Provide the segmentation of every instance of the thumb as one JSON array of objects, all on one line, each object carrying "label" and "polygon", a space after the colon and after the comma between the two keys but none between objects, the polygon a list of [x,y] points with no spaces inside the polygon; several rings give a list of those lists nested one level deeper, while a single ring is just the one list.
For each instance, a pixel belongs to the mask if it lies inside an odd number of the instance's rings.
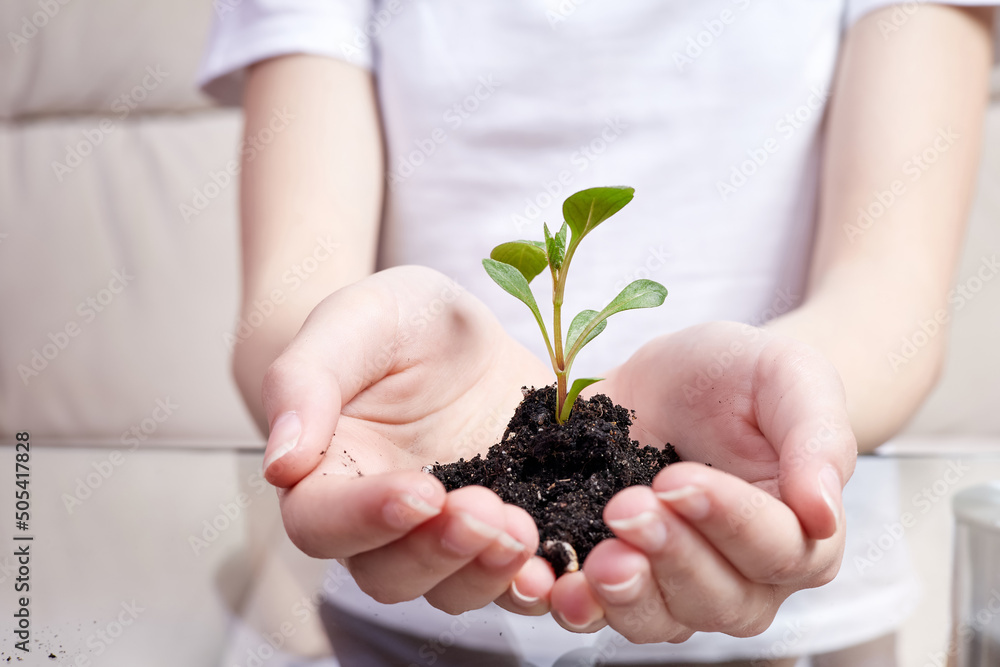
[{"label": "thumb", "polygon": [[853,473],[857,454],[857,446],[847,410],[844,388],[836,369],[817,351],[803,344],[785,340],[764,350],[757,365],[760,427],[768,439],[777,445],[779,453],[779,486],[781,498],[797,515],[806,535],[813,539],[825,539],[834,535],[843,522],[842,489]]},{"label": "thumb", "polygon": [[813,539],[823,539],[833,536],[843,521],[842,489],[852,474],[856,455],[856,441],[847,421],[827,415],[796,428],[784,442],[781,453],[779,476],[781,497],[797,515],[807,536]]},{"label": "thumb", "polygon": [[297,483],[313,470],[321,460],[335,433],[343,406],[364,389],[388,374],[391,369],[398,310],[395,300],[375,291],[351,285],[329,296],[314,309],[291,344],[269,367],[262,384],[262,401],[270,428],[263,465],[265,480],[278,487],[287,488]]}]

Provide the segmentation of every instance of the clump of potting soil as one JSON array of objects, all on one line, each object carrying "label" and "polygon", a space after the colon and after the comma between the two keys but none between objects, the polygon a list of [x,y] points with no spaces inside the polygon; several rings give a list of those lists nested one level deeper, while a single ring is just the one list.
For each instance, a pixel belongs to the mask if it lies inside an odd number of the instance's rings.
[{"label": "clump of potting soil", "polygon": [[669,443],[662,450],[649,446],[642,447],[628,436],[633,415],[601,393],[588,400],[578,399],[565,423],[558,424],[553,407],[556,403],[556,387],[550,386],[540,389],[523,389],[525,397],[509,423],[500,443],[492,446],[487,455],[433,467],[431,471],[449,491],[469,485],[480,485],[492,489],[506,502],[522,507],[534,518],[540,534],[539,554],[551,563],[557,576],[577,569],[597,543],[614,535],[602,520],[603,509],[614,494],[629,486],[648,485],[662,468],[680,460]]}]

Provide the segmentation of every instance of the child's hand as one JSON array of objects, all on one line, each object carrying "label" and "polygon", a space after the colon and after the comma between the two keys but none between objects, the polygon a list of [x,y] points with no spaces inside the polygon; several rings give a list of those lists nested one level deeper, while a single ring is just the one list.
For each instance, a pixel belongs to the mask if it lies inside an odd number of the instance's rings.
[{"label": "child's hand", "polygon": [[[520,386],[548,384],[551,373],[544,364],[507,336],[487,308],[443,275],[420,267],[402,267],[380,272],[327,298],[313,311],[292,343],[270,368],[263,384],[263,401],[271,428],[265,459],[265,477],[278,487],[284,524],[293,543],[313,557],[342,559],[362,589],[378,601],[393,602],[424,596],[434,605],[452,614],[483,606],[495,600],[522,613],[545,613],[553,576],[548,565],[534,556],[539,537],[531,516],[479,486],[447,493],[434,477],[420,471],[422,466],[483,453],[497,441],[521,397]],[[540,598],[535,604],[517,606],[504,594],[515,577],[524,596]]]},{"label": "child's hand", "polygon": [[697,326],[653,340],[594,389],[637,411],[632,436],[644,444],[672,443],[685,463],[672,465],[657,476],[652,487],[633,487],[618,494],[606,507],[604,518],[619,539],[604,541],[591,552],[581,571],[561,577],[552,589],[551,604],[555,616],[569,629],[588,632],[609,624],[633,642],[682,641],[696,631],[717,631],[739,636],[757,635],[769,626],[780,604],[794,591],[826,584],[838,571],[846,539],[841,490],[855,468],[856,443],[848,422],[843,387],[835,370],[817,351],[791,339],[745,325],[719,322]]}]

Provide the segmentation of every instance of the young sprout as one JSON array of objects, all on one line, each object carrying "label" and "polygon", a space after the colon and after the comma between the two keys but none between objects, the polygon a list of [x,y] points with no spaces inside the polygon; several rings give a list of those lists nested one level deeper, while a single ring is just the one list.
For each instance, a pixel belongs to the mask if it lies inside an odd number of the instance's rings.
[{"label": "young sprout", "polygon": [[[641,279],[628,284],[602,311],[585,310],[576,315],[570,323],[564,340],[562,332],[562,308],[568,272],[573,256],[583,238],[601,223],[619,211],[633,199],[634,189],[630,187],[596,187],[577,192],[566,199],[563,205],[564,223],[554,236],[544,224],[544,242],[519,240],[502,244],[493,249],[489,259],[482,260],[485,270],[499,286],[528,306],[540,328],[557,378],[557,402],[555,414],[558,423],[562,424],[569,418],[574,402],[583,389],[604,378],[578,378],[569,387],[568,380],[572,364],[580,350],[604,330],[611,315],[629,309],[657,307],[663,303],[668,291],[656,281]],[[553,336],[551,340],[529,285],[547,266],[551,272],[553,287]]]}]

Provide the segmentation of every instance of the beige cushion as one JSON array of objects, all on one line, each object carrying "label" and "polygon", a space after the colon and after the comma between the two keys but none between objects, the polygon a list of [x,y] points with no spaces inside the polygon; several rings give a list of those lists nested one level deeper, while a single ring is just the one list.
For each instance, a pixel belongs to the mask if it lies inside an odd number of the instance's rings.
[{"label": "beige cushion", "polygon": [[[99,111],[121,115],[111,108],[147,112],[163,110],[186,110],[203,108],[211,102],[191,85],[204,46],[213,4],[206,0],[173,0],[169,2],[128,2],[117,0],[7,0],[0,4],[0,25],[5,43],[0,50],[0,70],[5,84],[0,88],[0,118]],[[157,82],[148,76],[147,68],[168,73]],[[130,102],[136,102],[136,109],[127,109]]]},{"label": "beige cushion", "polygon": [[[229,350],[223,336],[234,329],[238,296],[236,182],[218,188],[212,178],[225,183],[225,164],[234,158],[241,124],[237,111],[211,110],[184,115],[137,115],[114,125],[70,173],[56,175],[51,163],[66,161],[66,146],[88,147],[87,133],[99,132],[98,119],[89,116],[0,125],[0,190],[0,219],[5,237],[0,245],[0,302],[12,316],[0,319],[0,367],[7,370],[0,378],[0,422],[6,431],[31,427],[34,437],[80,444],[86,440],[130,444],[135,437],[145,445],[182,442],[189,445],[244,446],[261,443],[229,374]],[[197,215],[181,216],[181,203],[192,205],[196,191],[215,195]]]}]

